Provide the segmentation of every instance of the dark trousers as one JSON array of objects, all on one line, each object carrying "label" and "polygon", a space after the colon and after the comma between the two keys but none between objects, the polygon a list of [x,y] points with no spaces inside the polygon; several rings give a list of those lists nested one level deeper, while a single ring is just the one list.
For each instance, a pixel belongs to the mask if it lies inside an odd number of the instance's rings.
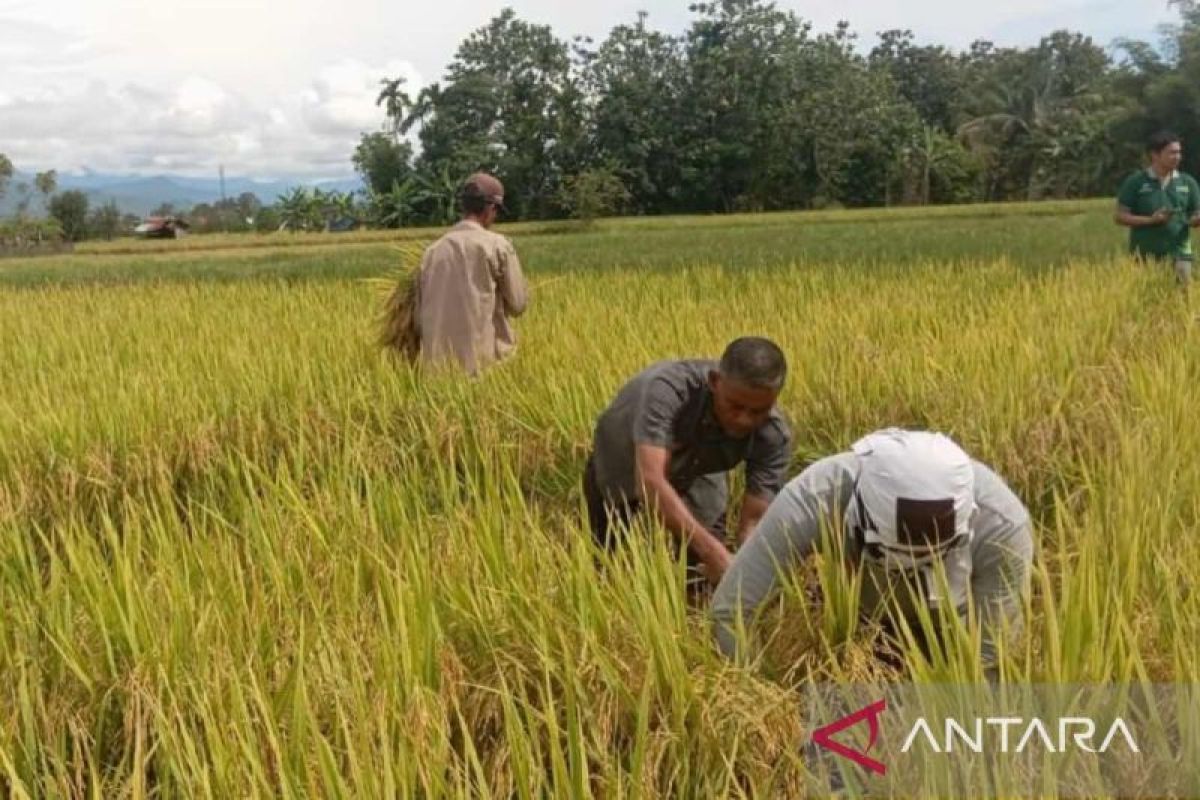
[{"label": "dark trousers", "polygon": [[[604,497],[597,484],[593,461],[589,457],[583,479],[583,490],[587,508],[588,522],[594,541],[602,548],[610,550],[621,544],[628,534],[629,522],[643,509],[639,501],[627,499],[618,502]],[[721,483],[713,476],[707,476],[694,490],[682,493],[685,503],[701,523],[724,542],[727,511],[726,498],[722,493],[724,476],[720,478]],[[689,596],[704,593],[708,585],[701,568],[702,563],[689,546],[687,553],[687,581]]]}]

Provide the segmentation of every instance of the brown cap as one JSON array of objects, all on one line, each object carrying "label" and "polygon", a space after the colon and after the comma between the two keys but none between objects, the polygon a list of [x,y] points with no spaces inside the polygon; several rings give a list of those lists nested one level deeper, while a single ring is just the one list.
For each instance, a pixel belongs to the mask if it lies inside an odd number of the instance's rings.
[{"label": "brown cap", "polygon": [[463,185],[461,192],[462,197],[472,197],[481,198],[487,202],[494,203],[503,209],[504,197],[504,188],[501,182],[492,175],[482,172],[478,172],[467,178]]}]

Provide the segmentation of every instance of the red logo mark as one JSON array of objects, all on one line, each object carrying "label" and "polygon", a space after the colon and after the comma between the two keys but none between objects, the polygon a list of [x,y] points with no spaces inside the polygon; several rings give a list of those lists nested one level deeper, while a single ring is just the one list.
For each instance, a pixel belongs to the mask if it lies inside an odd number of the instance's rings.
[{"label": "red logo mark", "polygon": [[[886,765],[867,756],[865,751],[869,751],[876,742],[879,732],[879,717],[886,708],[886,700],[880,700],[834,722],[815,730],[812,735],[812,740],[817,744],[843,757],[853,761],[866,769],[881,775],[886,774]],[[869,724],[869,739],[864,751],[859,751],[837,741],[831,737],[859,723],[865,719]]]}]

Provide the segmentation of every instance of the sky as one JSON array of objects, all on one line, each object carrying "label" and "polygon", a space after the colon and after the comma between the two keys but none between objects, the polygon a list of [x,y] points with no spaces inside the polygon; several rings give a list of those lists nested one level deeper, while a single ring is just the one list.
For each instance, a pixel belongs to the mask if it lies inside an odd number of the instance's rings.
[{"label": "sky", "polygon": [[[361,133],[380,129],[383,119],[374,103],[381,77],[405,76],[411,91],[440,78],[461,39],[509,5],[523,20],[550,25],[562,39],[581,33],[601,40],[612,26],[632,21],[644,9],[653,28],[680,33],[691,19],[687,0],[611,0],[602,4],[555,0],[287,0],[0,0],[0,150],[21,170],[212,176],[222,164],[229,175],[310,180],[347,177],[353,173],[350,157]],[[1176,19],[1166,0],[861,0],[776,0],[825,31],[844,18],[868,48],[879,30],[909,27],[921,41],[961,48],[982,37],[1003,45],[1029,45],[1058,27],[1079,30],[1106,46],[1119,36],[1157,41],[1157,26]]]}]

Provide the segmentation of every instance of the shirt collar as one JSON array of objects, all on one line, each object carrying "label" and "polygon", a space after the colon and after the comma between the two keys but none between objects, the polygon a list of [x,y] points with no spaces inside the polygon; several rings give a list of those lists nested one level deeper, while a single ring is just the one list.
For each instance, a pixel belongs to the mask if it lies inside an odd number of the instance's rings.
[{"label": "shirt collar", "polygon": [[702,409],[700,419],[700,427],[706,433],[725,435],[715,416],[712,388],[706,384],[703,386],[702,405]]},{"label": "shirt collar", "polygon": [[[1148,167],[1146,171],[1147,175],[1162,185],[1165,181],[1159,177],[1152,167]],[[1179,176],[1179,170],[1173,170],[1171,174],[1167,177],[1166,181],[1171,181],[1177,179]]]}]

